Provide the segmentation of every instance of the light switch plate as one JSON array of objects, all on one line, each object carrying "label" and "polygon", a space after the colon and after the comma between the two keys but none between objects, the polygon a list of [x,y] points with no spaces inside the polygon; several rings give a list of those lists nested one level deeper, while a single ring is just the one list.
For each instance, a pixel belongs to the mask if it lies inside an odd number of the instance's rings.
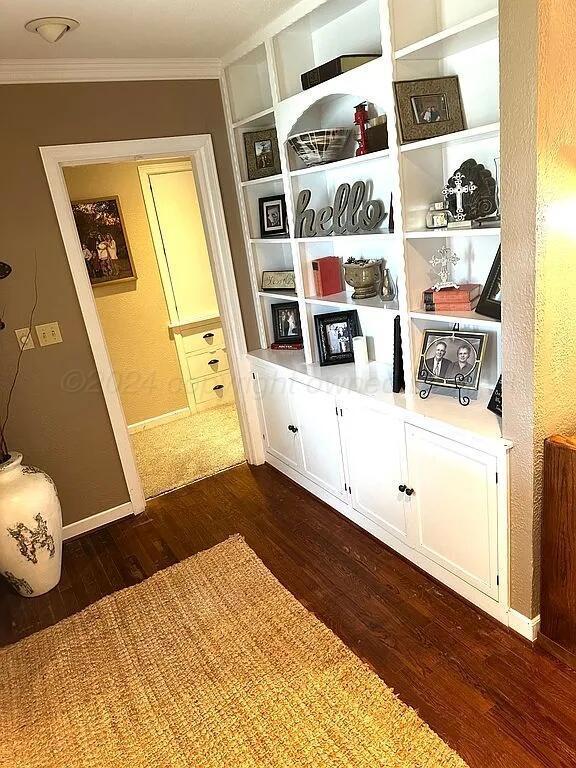
[{"label": "light switch plate", "polygon": [[33,336],[29,328],[19,329],[14,331],[20,348],[25,350],[34,349],[35,347]]},{"label": "light switch plate", "polygon": [[58,322],[54,322],[35,326],[39,343],[41,347],[60,343],[62,342],[62,338]]}]

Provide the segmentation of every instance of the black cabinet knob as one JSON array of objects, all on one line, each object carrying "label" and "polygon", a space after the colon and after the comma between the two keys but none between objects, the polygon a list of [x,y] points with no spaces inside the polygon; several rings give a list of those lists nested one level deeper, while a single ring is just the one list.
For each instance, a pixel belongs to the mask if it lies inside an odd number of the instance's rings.
[{"label": "black cabinet knob", "polygon": [[411,496],[414,494],[414,489],[410,488],[407,488],[405,491],[406,495],[410,497]]},{"label": "black cabinet knob", "polygon": [[295,434],[298,432],[298,428],[293,425],[288,425],[288,430]]},{"label": "black cabinet knob", "polygon": [[210,339],[214,337],[214,334],[210,332],[207,333],[203,335],[203,339]]},{"label": "black cabinet knob", "polygon": [[398,490],[402,493],[404,493],[406,490],[406,486],[402,484],[400,486],[399,484]]}]

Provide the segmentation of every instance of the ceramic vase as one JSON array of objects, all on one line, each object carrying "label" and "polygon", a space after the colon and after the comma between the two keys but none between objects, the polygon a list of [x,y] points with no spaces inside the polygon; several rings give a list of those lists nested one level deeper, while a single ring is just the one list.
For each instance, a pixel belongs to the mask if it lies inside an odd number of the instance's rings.
[{"label": "ceramic vase", "polygon": [[0,572],[17,592],[24,597],[34,597],[44,594],[56,586],[60,579],[62,555],[62,525],[60,504],[54,483],[45,473],[36,468],[22,465],[22,454],[10,453],[10,459],[0,465]]}]

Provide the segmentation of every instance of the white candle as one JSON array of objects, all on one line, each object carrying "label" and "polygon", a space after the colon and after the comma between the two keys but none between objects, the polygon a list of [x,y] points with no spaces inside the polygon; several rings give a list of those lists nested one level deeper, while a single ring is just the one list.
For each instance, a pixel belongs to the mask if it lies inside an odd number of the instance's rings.
[{"label": "white candle", "polygon": [[352,341],[353,345],[354,361],[356,366],[364,368],[368,365],[368,353],[366,336],[355,336]]}]

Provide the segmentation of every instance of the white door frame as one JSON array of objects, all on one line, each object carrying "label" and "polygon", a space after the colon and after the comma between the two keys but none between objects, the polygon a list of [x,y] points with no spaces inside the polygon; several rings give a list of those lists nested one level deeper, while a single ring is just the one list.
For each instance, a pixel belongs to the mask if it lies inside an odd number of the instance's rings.
[{"label": "white door frame", "polygon": [[164,158],[190,158],[197,182],[201,210],[226,342],[229,353],[230,367],[246,457],[250,463],[261,463],[258,418],[249,378],[243,322],[235,278],[211,136],[206,134],[186,136],[39,147],[79,302],[121,461],[133,511],[136,515],[145,509],[145,498],[133,451],[126,420],[88,274],[86,269],[62,167],[112,162],[152,161]]}]

